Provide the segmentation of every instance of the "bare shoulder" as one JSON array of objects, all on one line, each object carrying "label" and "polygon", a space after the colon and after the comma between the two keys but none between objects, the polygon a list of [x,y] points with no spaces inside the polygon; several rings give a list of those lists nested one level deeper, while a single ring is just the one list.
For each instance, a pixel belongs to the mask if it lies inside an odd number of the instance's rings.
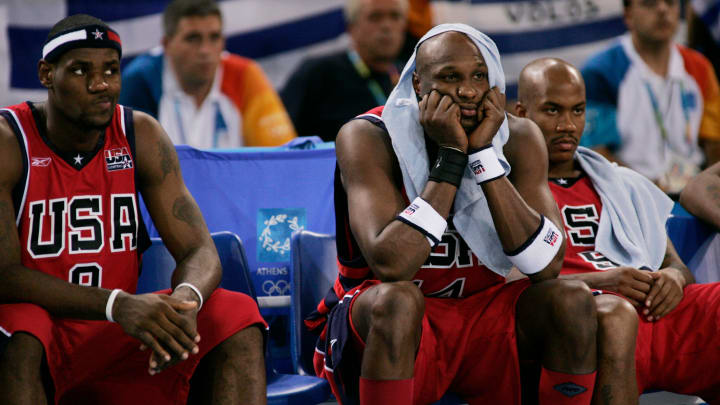
[{"label": "bare shoulder", "polygon": [[179,164],[174,146],[162,127],[156,119],[144,112],[133,110],[133,117],[135,132],[137,161],[139,174],[142,184],[146,185],[162,183],[169,174],[178,174],[179,170]]},{"label": "bare shoulder", "polygon": [[346,175],[350,169],[354,171],[362,168],[379,168],[391,172],[399,168],[388,133],[376,125],[365,119],[355,119],[345,124],[341,129],[336,140],[336,154],[341,171]]},{"label": "bare shoulder", "polygon": [[515,162],[522,162],[527,160],[547,162],[547,150],[541,130],[533,121],[527,118],[518,117],[511,114],[507,114],[510,135],[508,141],[503,150],[511,165]]},{"label": "bare shoulder", "polygon": [[18,180],[22,172],[22,153],[13,129],[4,117],[0,115],[0,184],[4,187],[13,187]]}]

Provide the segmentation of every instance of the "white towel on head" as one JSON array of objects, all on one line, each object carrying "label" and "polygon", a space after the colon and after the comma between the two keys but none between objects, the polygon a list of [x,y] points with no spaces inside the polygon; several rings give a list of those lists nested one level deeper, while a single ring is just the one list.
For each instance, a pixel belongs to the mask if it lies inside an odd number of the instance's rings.
[{"label": "white towel on head", "polygon": [[[398,83],[392,92],[384,108],[382,118],[391,138],[393,147],[401,169],[406,194],[411,201],[421,193],[427,183],[429,172],[429,165],[423,131],[419,121],[419,106],[412,84],[412,75],[415,70],[415,62],[418,47],[427,39],[449,31],[456,31],[467,35],[475,44],[480,51],[488,68],[488,78],[490,87],[496,86],[503,94],[505,90],[505,79],[497,47],[488,36],[469,26],[462,24],[442,24],[433,28],[419,40],[414,52],[404,68]],[[512,266],[504,252],[496,232],[485,196],[470,170],[466,168],[462,182],[455,199],[453,223],[460,234],[483,264],[502,276],[507,276]],[[509,137],[507,117],[491,142],[507,174],[511,170],[502,150]]]}]

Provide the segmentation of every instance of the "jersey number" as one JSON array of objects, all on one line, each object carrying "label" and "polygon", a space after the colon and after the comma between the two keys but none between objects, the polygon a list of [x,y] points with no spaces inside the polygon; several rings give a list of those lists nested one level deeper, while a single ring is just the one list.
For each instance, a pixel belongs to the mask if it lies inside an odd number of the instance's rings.
[{"label": "jersey number", "polygon": [[102,279],[102,267],[96,263],[84,263],[82,264],[77,264],[70,269],[69,274],[69,282],[78,285],[96,287],[101,287]]}]

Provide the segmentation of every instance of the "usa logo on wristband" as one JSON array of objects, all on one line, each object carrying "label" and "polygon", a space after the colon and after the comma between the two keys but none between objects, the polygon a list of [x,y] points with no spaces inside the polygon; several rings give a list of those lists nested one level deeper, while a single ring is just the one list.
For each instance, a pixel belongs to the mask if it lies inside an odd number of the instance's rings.
[{"label": "usa logo on wristband", "polygon": [[408,215],[410,215],[414,214],[419,207],[417,204],[412,203],[405,209],[404,213]]},{"label": "usa logo on wristband", "polygon": [[477,160],[470,163],[470,165],[471,169],[475,175],[483,174],[486,170],[484,166],[482,164],[480,160]]},{"label": "usa logo on wristband", "polygon": [[558,235],[554,230],[550,229],[547,233],[543,240],[543,241],[551,246],[554,246],[558,239]]}]

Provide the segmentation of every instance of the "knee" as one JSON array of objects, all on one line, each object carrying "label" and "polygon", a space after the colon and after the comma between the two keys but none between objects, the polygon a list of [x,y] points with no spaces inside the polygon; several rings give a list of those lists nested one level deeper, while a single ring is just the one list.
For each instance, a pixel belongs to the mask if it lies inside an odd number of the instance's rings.
[{"label": "knee", "polygon": [[616,353],[621,357],[628,353],[634,352],[638,327],[638,316],[633,306],[627,301],[619,297],[611,295],[602,295],[597,297],[597,311],[599,344],[602,351],[609,355]]},{"label": "knee", "polygon": [[28,333],[14,333],[10,338],[0,358],[0,368],[8,368],[12,369],[14,373],[23,374],[40,374],[44,355],[44,348],[41,342],[36,338]]},{"label": "knee", "polygon": [[380,288],[371,308],[371,324],[373,329],[377,331],[385,331],[388,333],[407,333],[419,329],[424,311],[424,298],[419,288],[413,282],[395,282],[381,284]]},{"label": "knee", "polygon": [[550,316],[551,322],[558,328],[573,333],[585,333],[595,335],[597,328],[597,317],[596,306],[591,292],[585,283],[575,280],[554,280],[555,282],[551,289],[549,296],[550,304]]}]

